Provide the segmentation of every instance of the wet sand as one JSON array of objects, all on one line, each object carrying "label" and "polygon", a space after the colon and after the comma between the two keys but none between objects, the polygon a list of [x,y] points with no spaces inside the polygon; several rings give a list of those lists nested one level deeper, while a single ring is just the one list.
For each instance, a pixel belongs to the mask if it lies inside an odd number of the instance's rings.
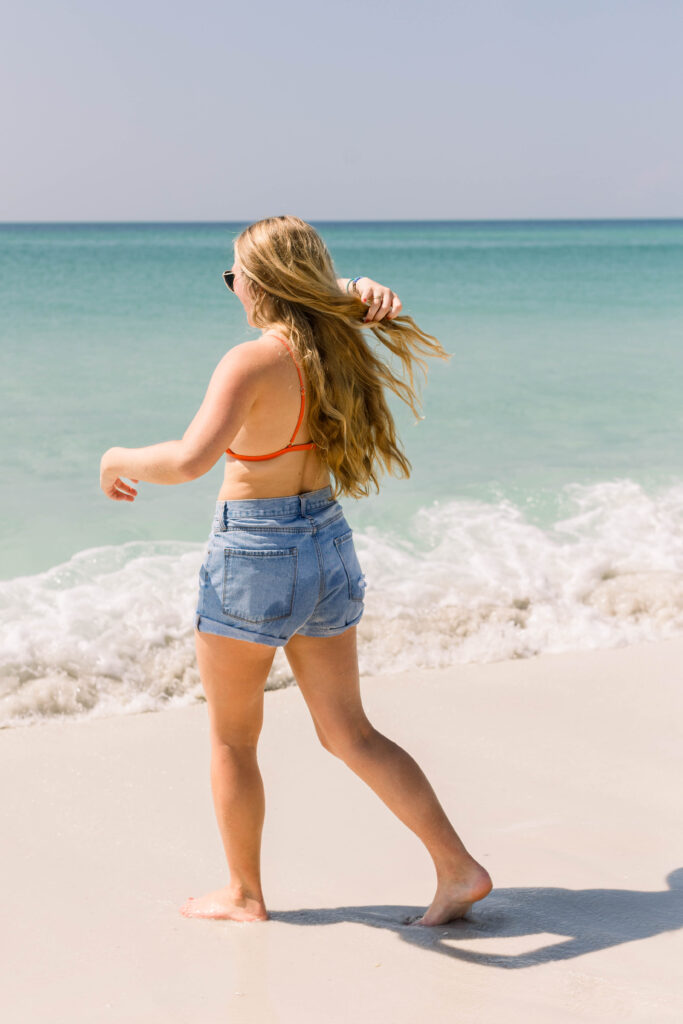
[{"label": "wet sand", "polygon": [[364,704],[375,726],[405,747],[421,764],[468,849],[491,873],[495,889],[462,920],[431,929],[402,925],[402,920],[427,908],[436,886],[432,863],[420,843],[348,769],[321,748],[298,689],[269,691],[259,756],[266,789],[262,877],[271,920],[254,924],[184,919],[177,911],[182,902],[228,881],[210,796],[206,707],[80,722],[54,722],[0,733],[3,824],[3,1017],[10,1022],[164,1024],[404,1022],[426,1019],[471,1024],[532,1021],[677,1022],[683,1019],[683,827],[679,810],[683,759],[683,637],[651,644],[363,679]]}]

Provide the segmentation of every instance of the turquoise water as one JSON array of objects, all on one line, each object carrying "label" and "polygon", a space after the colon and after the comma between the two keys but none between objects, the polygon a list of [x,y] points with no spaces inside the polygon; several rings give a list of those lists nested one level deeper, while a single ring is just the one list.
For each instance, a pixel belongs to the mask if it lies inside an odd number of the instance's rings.
[{"label": "turquoise water", "polygon": [[[683,431],[683,221],[486,222],[319,224],[341,276],[367,274],[397,289],[409,313],[454,355],[448,364],[434,360],[423,396],[425,418],[416,424],[409,410],[391,399],[414,474],[408,481],[387,478],[381,495],[344,505],[369,569],[367,669],[527,655],[542,650],[613,644],[683,629],[683,555],[681,439]],[[155,575],[157,589],[139,599],[163,604],[146,641],[152,660],[190,643],[190,624],[174,616],[205,540],[221,475],[220,466],[192,484],[169,488],[142,485],[134,505],[108,503],[98,488],[99,455],[111,445],[137,446],[181,436],[199,404],[214,366],[228,348],[254,335],[220,276],[232,261],[231,243],[241,224],[58,224],[0,226],[0,297],[3,503],[0,512],[0,609],[4,607],[6,691],[14,699],[49,678],[95,678],[92,708],[102,706],[102,682],[91,661],[74,656],[85,643],[76,611],[61,610],[61,624],[73,641],[66,655],[55,640],[40,642],[25,603],[46,601],[41,622],[58,614],[46,595],[79,604],[78,585],[112,622],[113,650],[126,630],[103,594],[115,595],[114,574]],[[194,669],[183,653],[170,670],[170,696],[194,692]],[[169,604],[175,553],[187,560],[172,611]],[[434,628],[422,645],[413,637],[417,607]],[[42,713],[52,713],[55,686],[44,683]],[[126,667],[103,673],[119,685]],[[373,574],[378,605],[372,609]]]}]

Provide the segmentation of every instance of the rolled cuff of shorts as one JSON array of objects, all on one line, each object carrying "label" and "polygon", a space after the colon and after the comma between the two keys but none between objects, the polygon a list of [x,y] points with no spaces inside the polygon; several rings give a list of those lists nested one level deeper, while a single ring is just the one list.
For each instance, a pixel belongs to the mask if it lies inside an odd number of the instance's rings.
[{"label": "rolled cuff of shorts", "polygon": [[286,645],[287,639],[274,637],[260,633],[253,632],[211,619],[203,615],[195,614],[195,629],[201,633],[208,633],[247,641],[275,647]]},{"label": "rolled cuff of shorts", "polygon": [[304,628],[297,630],[296,635],[315,637],[331,637],[341,635],[350,628],[359,623],[364,611],[364,605],[357,616],[343,626],[329,629],[311,630]]}]

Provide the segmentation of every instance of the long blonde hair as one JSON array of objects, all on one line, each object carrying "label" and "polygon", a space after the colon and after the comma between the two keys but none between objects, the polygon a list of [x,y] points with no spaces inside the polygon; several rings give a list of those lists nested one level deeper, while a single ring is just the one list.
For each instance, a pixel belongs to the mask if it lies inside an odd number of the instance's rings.
[{"label": "long blonde hair", "polygon": [[[235,240],[235,254],[248,282],[253,303],[251,318],[255,325],[264,329],[279,324],[286,329],[307,381],[308,420],[311,437],[334,480],[333,494],[359,497],[368,495],[372,484],[378,492],[382,464],[392,475],[409,477],[412,466],[402,449],[383,389],[388,386],[420,419],[419,402],[415,384],[415,367],[427,375],[425,356],[450,358],[437,339],[422,331],[409,315],[362,324],[367,308],[358,296],[340,291],[332,259],[322,239],[308,223],[292,215],[263,219],[246,228]],[[372,349],[362,331],[369,330],[402,363],[399,376]]]}]

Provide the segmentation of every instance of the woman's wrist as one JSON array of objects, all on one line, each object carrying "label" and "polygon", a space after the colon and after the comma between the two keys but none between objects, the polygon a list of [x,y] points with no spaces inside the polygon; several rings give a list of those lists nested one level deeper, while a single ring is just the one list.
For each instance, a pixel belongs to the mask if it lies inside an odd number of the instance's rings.
[{"label": "woman's wrist", "polygon": [[362,275],[348,280],[346,287],[347,294],[359,294],[356,286],[358,281],[361,280]]},{"label": "woman's wrist", "polygon": [[122,449],[113,446],[104,453],[101,459],[101,469],[110,471],[116,468],[118,472],[118,464],[120,464],[120,456]]}]

